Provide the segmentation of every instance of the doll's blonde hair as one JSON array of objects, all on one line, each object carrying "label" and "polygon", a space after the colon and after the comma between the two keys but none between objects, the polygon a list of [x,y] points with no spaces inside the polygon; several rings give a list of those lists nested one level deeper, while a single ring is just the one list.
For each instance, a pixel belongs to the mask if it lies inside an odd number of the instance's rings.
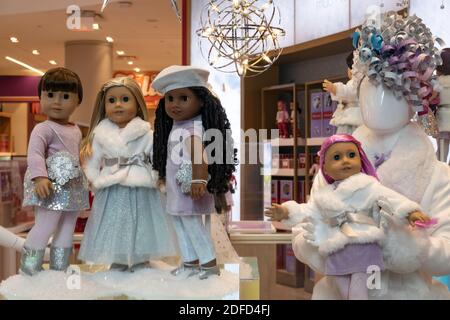
[{"label": "doll's blonde hair", "polygon": [[135,97],[137,105],[137,116],[146,121],[148,120],[147,107],[140,87],[134,80],[128,77],[119,77],[110,80],[103,85],[97,95],[88,133],[86,137],[82,140],[80,150],[80,160],[83,161],[90,158],[92,154],[92,142],[94,135],[94,130],[101,121],[106,118],[105,103],[105,99],[108,89],[115,87],[126,87],[132,94]]}]

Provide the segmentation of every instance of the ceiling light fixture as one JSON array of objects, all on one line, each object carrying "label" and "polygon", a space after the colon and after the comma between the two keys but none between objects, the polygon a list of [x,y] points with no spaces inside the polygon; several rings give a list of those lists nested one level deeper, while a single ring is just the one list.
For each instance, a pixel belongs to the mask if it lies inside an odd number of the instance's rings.
[{"label": "ceiling light fixture", "polygon": [[44,72],[29,65],[24,63],[24,62],[17,60],[8,56],[7,56],[4,58],[12,62],[22,66],[30,70],[39,74],[39,75],[43,75],[44,73]]},{"label": "ceiling light fixture", "polygon": [[141,69],[136,67],[135,69],[134,67],[134,71],[138,73],[142,70]]},{"label": "ceiling light fixture", "polygon": [[127,61],[128,65],[133,65],[133,61],[128,61],[128,63]]},{"label": "ceiling light fixture", "polygon": [[54,60],[50,60],[49,63],[53,65],[56,65],[58,63]]},{"label": "ceiling light fixture", "polygon": [[17,43],[20,41],[15,37],[10,37],[10,41],[13,43]]},{"label": "ceiling light fixture", "polygon": [[114,39],[112,37],[108,36],[107,35],[106,40],[107,42],[112,43],[114,42]]},{"label": "ceiling light fixture", "polygon": [[99,30],[100,28],[99,24],[98,23],[94,23],[93,22],[92,27],[94,30]]},{"label": "ceiling light fixture", "polygon": [[121,50],[118,50],[116,51],[117,55],[124,55],[125,53],[125,52]]},{"label": "ceiling light fixture", "polygon": [[220,71],[230,73],[237,72],[239,76],[252,77],[265,71],[277,60],[281,53],[280,39],[285,36],[285,31],[280,27],[281,23],[279,8],[275,5],[273,0],[268,0],[263,4],[258,0],[210,0],[201,13],[200,22],[200,27],[196,32],[199,38],[199,45],[203,56],[211,66]]},{"label": "ceiling light fixture", "polygon": [[34,49],[33,51],[32,49],[32,54],[35,55],[39,55],[40,53],[38,50]]}]

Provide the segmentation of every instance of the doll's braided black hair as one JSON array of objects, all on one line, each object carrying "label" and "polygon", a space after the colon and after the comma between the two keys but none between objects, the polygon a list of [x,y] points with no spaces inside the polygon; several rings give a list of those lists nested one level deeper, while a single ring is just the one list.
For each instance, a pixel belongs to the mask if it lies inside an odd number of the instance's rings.
[{"label": "doll's braided black hair", "polygon": [[[220,100],[213,95],[207,88],[201,87],[189,87],[193,94],[204,103],[201,109],[202,123],[205,132],[209,129],[215,129],[220,131],[224,140],[223,143],[223,156],[222,163],[218,163],[209,161],[208,168],[208,172],[210,176],[207,186],[207,190],[211,193],[215,195],[228,192],[231,184],[229,184],[236,167],[236,149],[234,149],[233,142],[231,135],[230,124],[224,109],[221,104]],[[163,97],[159,102],[156,110],[155,127],[153,142],[153,168],[159,172],[159,179],[166,179],[167,144],[170,133],[173,125],[173,121],[167,114],[165,110],[165,101]],[[203,139],[203,144],[205,148],[215,140],[209,141]],[[214,152],[211,156],[215,156]]]}]

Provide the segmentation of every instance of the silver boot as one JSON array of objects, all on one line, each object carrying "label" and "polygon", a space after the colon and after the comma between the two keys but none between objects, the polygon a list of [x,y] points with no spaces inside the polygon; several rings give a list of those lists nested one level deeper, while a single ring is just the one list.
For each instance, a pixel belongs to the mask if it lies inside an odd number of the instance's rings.
[{"label": "silver boot", "polygon": [[199,273],[200,272],[199,265],[197,264],[184,263],[178,267],[170,272],[173,276],[177,276],[187,271],[190,271],[188,275],[187,274],[187,278],[191,277]]},{"label": "silver boot", "polygon": [[201,266],[200,268],[199,279],[202,280],[206,279],[211,275],[215,275],[220,276],[220,269],[218,265],[216,265],[212,267],[207,267]]},{"label": "silver boot", "polygon": [[128,265],[123,264],[113,263],[112,265],[111,263],[109,270],[112,271],[116,271],[123,272],[127,270],[128,269]]},{"label": "silver boot", "polygon": [[66,271],[70,264],[69,261],[72,251],[72,247],[67,248],[51,247],[50,250],[50,262],[49,266],[51,270],[62,271]]},{"label": "silver boot", "polygon": [[32,276],[43,270],[42,266],[45,253],[45,249],[32,249],[24,247],[23,246],[21,258],[20,272],[27,275]]}]

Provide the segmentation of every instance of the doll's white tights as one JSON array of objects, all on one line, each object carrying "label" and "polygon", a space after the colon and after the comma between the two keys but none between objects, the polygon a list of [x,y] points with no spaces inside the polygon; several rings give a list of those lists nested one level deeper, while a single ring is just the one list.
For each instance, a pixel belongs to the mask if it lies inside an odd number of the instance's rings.
[{"label": "doll's white tights", "polygon": [[368,300],[368,292],[367,283],[368,273],[356,273],[354,274],[338,276],[334,276],[336,284],[343,300]]},{"label": "doll's white tights", "polygon": [[59,211],[48,210],[37,207],[35,215],[35,224],[29,233],[25,242],[25,247],[32,249],[42,249],[46,247],[51,236],[53,236],[52,246],[60,248],[68,248],[72,246],[73,234],[77,220],[78,212],[66,212],[62,213]]}]

